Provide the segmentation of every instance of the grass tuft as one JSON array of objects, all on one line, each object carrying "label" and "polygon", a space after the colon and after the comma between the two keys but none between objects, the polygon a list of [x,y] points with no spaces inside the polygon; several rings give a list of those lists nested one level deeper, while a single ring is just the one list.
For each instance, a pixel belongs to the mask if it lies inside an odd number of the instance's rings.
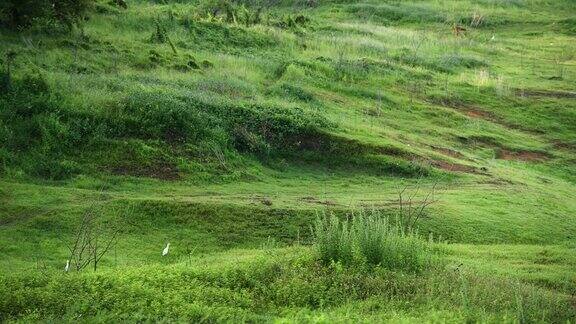
[{"label": "grass tuft", "polygon": [[349,220],[344,221],[332,214],[318,218],[315,223],[314,232],[315,246],[322,262],[326,264],[337,262],[347,265],[355,263],[364,263],[370,266],[378,266],[392,270],[403,270],[409,272],[418,272],[425,269],[430,260],[430,250],[427,242],[421,239],[413,229],[405,229],[397,222],[391,222],[387,216],[375,211],[371,212],[362,211]]}]

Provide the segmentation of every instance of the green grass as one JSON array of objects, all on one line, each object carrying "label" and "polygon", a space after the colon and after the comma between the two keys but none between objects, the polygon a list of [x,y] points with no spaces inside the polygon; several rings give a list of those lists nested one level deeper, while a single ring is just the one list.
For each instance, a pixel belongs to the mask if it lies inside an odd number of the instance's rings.
[{"label": "green grass", "polygon": [[[211,1],[133,1],[126,11],[101,0],[81,28],[68,33],[39,23],[24,31],[0,29],[0,320],[107,321],[166,320],[324,322],[338,321],[445,322],[574,322],[575,262],[576,205],[576,65],[572,1],[515,0],[511,1],[280,1],[276,2],[232,1],[236,16],[210,15]],[[420,239],[434,238],[425,252],[436,262],[415,272],[385,264],[384,256],[404,261],[403,249],[381,251],[382,224],[375,220],[347,225],[321,222],[333,230],[335,247],[344,235],[348,240],[345,257],[323,257],[314,243],[313,228],[318,215],[333,215],[344,221],[356,210],[369,210],[392,219],[398,214],[398,194],[404,189],[418,203],[435,187],[435,200],[417,226]],[[97,272],[62,273],[68,254],[65,242],[71,241],[82,215],[96,201],[102,201],[102,220],[121,229],[118,245],[105,256]],[[454,23],[467,27],[466,35],[456,37],[451,30]],[[7,86],[7,51],[15,51]],[[365,265],[366,251],[376,251],[372,267]],[[166,242],[172,243],[168,258],[159,256]],[[260,20],[254,18],[261,3]]]},{"label": "green grass", "polygon": [[419,275],[396,273],[380,268],[375,269],[326,267],[315,264],[309,249],[300,247],[282,249],[248,250],[234,250],[225,253],[170,259],[171,264],[161,264],[153,266],[116,268],[93,273],[50,274],[26,273],[11,275],[2,279],[2,291],[0,303],[6,315],[20,315],[24,320],[55,319],[97,321],[120,320],[159,320],[246,321],[291,321],[356,320],[371,321],[379,319],[402,320],[434,319],[452,322],[469,321],[530,321],[560,321],[574,316],[574,310],[567,302],[569,296],[556,294],[533,285],[499,277],[490,278],[473,274],[467,269],[447,265],[445,269],[430,269]]}]

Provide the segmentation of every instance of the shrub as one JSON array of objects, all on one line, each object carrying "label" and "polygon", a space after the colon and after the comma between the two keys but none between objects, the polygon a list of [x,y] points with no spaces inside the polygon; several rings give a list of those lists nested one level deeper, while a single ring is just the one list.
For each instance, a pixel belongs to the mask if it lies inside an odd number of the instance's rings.
[{"label": "shrub", "polygon": [[69,161],[60,161],[55,158],[48,157],[44,156],[37,156],[33,161],[27,168],[27,173],[33,176],[45,179],[56,180],[62,180],[70,178],[77,174],[81,171],[79,166],[75,162]]},{"label": "shrub", "polygon": [[316,246],[322,262],[327,264],[333,261],[347,263],[351,261],[353,257],[353,248],[351,232],[349,223],[345,221],[341,221],[338,217],[331,215],[330,216],[321,218],[322,217],[317,218],[313,232]]},{"label": "shrub", "polygon": [[210,124],[211,118],[197,109],[172,95],[160,92],[143,92],[131,94],[122,105],[105,119],[114,137],[132,137],[146,139],[163,139],[169,141],[187,141],[194,142],[207,138],[211,130]]},{"label": "shrub", "polygon": [[69,27],[83,18],[85,14],[93,4],[94,0],[5,0],[0,3],[0,24],[12,28],[22,28],[29,27],[37,21],[41,20],[61,23]]},{"label": "shrub", "polygon": [[396,269],[411,272],[418,272],[424,269],[429,262],[430,251],[426,242],[419,238],[416,232],[411,229],[406,230],[399,224],[390,222],[388,218],[380,213],[376,212],[369,213],[361,212],[350,221],[342,221],[333,215],[317,219],[314,230],[315,246],[323,263],[338,262],[348,264],[355,262],[365,263],[371,266],[378,266],[388,269]]}]

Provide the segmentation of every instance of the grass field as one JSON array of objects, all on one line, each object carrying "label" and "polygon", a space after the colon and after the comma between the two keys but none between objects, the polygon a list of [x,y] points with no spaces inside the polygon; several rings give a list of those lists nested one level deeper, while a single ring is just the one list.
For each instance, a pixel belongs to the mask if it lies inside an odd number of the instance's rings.
[{"label": "grass field", "polygon": [[[97,1],[87,19],[68,32],[39,21],[21,31],[0,27],[0,316],[0,321],[111,322],[123,321],[292,322],[539,322],[576,323],[576,3],[571,0],[360,0],[230,0],[127,0],[127,9],[108,1]],[[383,239],[375,228],[342,225],[323,243],[314,225],[331,213],[347,224],[368,212],[401,223],[409,211],[422,207],[422,216],[408,234],[392,234]],[[84,218],[92,212],[97,220],[90,235],[101,232],[100,252],[113,234],[116,238],[96,267],[63,271]],[[372,264],[365,248],[372,242],[398,259]],[[326,260],[322,244],[327,244],[340,257]],[[429,261],[398,267],[422,255]],[[170,243],[170,254],[161,256],[166,243]]]}]

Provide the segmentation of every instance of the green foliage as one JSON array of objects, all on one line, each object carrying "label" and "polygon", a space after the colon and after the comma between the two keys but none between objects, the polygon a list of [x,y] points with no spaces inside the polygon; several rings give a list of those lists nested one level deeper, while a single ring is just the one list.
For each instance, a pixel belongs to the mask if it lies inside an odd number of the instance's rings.
[{"label": "green foliage", "polygon": [[342,221],[337,217],[333,215],[326,217],[318,217],[313,230],[315,246],[319,253],[320,258],[325,264],[329,264],[331,262],[337,262],[350,263],[353,258],[353,238],[350,227],[348,222]]},{"label": "green foliage", "polygon": [[106,117],[106,122],[112,136],[119,137],[151,138],[158,139],[163,139],[169,142],[180,141],[198,142],[209,137],[210,131],[214,122],[209,116],[196,108],[177,98],[168,94],[157,92],[145,92],[131,94],[126,100]]},{"label": "green foliage", "polygon": [[23,28],[28,27],[39,21],[58,22],[70,27],[75,23],[82,20],[87,12],[93,5],[94,0],[5,0],[0,5],[0,24],[4,25],[11,28]]},{"label": "green foliage", "polygon": [[365,262],[373,266],[380,266],[387,269],[396,269],[411,272],[420,272],[429,264],[430,250],[426,243],[411,229],[405,230],[401,225],[389,223],[388,217],[376,212],[368,213],[363,211],[353,216],[352,221],[341,221],[338,217],[331,215],[316,220],[314,231],[315,244],[323,263],[340,262],[348,266],[355,261]]},{"label": "green foliage", "polygon": [[[329,267],[314,264],[306,250],[290,248],[255,251],[237,250],[215,256],[203,257],[194,256],[190,260],[171,265],[168,272],[163,265],[134,267],[83,273],[16,273],[0,277],[0,312],[3,320],[72,320],[81,315],[83,320],[164,321],[190,320],[195,321],[263,321],[271,319],[300,322],[320,317],[336,320],[346,311],[346,318],[357,321],[372,321],[389,317],[391,309],[408,319],[433,317],[456,321],[540,321],[555,322],[573,318],[574,312],[568,296],[554,296],[544,289],[500,278],[489,278],[461,271],[435,270],[418,275],[391,272],[384,269],[343,268],[336,265]],[[351,308],[363,311],[351,312]]]},{"label": "green foliage", "polygon": [[567,18],[569,19],[564,19],[558,22],[556,29],[560,32],[569,35],[576,35],[576,18]]},{"label": "green foliage", "polygon": [[275,45],[275,39],[267,34],[256,31],[249,31],[243,27],[239,26],[223,24],[218,22],[208,21],[186,21],[182,22],[189,34],[189,38],[190,42],[181,42],[176,44],[181,47],[190,47],[192,43],[195,47],[208,48],[220,52],[236,52],[240,53],[246,49],[264,49],[269,48]]},{"label": "green foliage", "polygon": [[357,4],[347,7],[348,12],[360,18],[367,19],[377,19],[386,23],[421,23],[442,22],[444,19],[441,14],[437,13],[434,9],[428,8],[423,4],[422,5],[409,3],[405,4],[401,3],[391,4],[380,4],[376,5],[372,4],[365,4]]},{"label": "green foliage", "polygon": [[[574,209],[576,107],[574,97],[573,1],[515,0],[434,1],[264,0],[201,1],[175,0],[134,1],[98,0],[89,21],[85,12],[64,21],[27,1],[0,1],[0,24],[23,31],[1,30],[0,95],[0,321],[107,322],[482,322],[572,322],[575,318],[573,303],[574,278]],[[119,223],[123,231],[117,249],[104,257],[97,272],[63,273],[68,252],[62,242],[78,226],[80,214],[103,187],[110,206],[103,212],[104,222]],[[420,232],[442,237],[447,243],[424,242],[418,235],[385,218],[398,203],[398,188],[413,185],[429,188],[438,184],[438,196],[419,224]],[[18,27],[6,9],[15,4],[39,15]],[[353,206],[382,210],[345,219]],[[136,209],[129,218],[113,214],[114,210]],[[416,192],[408,204],[418,205],[424,195]],[[166,242],[172,243],[168,257],[159,255]],[[338,218],[314,218],[321,209]],[[458,36],[453,32],[455,24],[468,29]],[[76,23],[79,32],[62,33]],[[318,244],[310,247],[315,233]]]}]

